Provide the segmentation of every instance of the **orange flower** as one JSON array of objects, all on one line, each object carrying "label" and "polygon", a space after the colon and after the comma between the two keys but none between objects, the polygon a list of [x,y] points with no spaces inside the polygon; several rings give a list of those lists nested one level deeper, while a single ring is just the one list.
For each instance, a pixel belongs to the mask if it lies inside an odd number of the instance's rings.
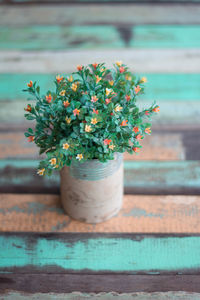
[{"label": "orange flower", "polygon": [[28,138],[28,142],[33,142],[34,140],[34,136],[29,136]]},{"label": "orange flower", "polygon": [[151,131],[150,127],[149,127],[145,129],[145,133],[148,134],[152,133],[151,132]]},{"label": "orange flower", "polygon": [[56,158],[53,158],[48,161],[52,164],[50,165],[56,165],[56,160],[57,162]]},{"label": "orange flower", "polygon": [[113,150],[115,147],[112,143],[110,146],[109,144],[109,149]]},{"label": "orange flower", "polygon": [[82,154],[78,154],[76,157],[77,160],[78,158],[79,162],[82,158],[83,160],[83,155]]},{"label": "orange flower", "polygon": [[62,77],[59,75],[56,76],[57,83],[60,83],[63,79],[63,75]]},{"label": "orange flower", "polygon": [[83,67],[82,65],[77,65],[77,70],[80,71],[84,68]]},{"label": "orange flower", "polygon": [[145,77],[143,77],[140,79],[140,83],[146,83],[147,82],[147,78]]},{"label": "orange flower", "polygon": [[110,82],[109,80],[109,83],[112,87],[114,83],[114,82],[112,79]]},{"label": "orange flower", "polygon": [[130,75],[126,75],[125,78],[126,80],[131,81],[132,77]]},{"label": "orange flower", "polygon": [[63,102],[64,107],[68,107],[70,104],[68,100]]},{"label": "orange flower", "polygon": [[145,111],[145,115],[149,115],[149,111],[147,111],[149,110]]},{"label": "orange flower", "polygon": [[98,65],[98,63],[93,63],[92,66],[94,67],[95,71]]},{"label": "orange flower", "polygon": [[121,106],[117,105],[114,110],[116,111],[114,112],[118,112],[122,110],[123,108]]},{"label": "orange flower", "polygon": [[91,125],[85,125],[85,131],[87,132],[91,132],[92,128],[91,129]]},{"label": "orange flower", "polygon": [[143,136],[140,134],[139,133],[136,137],[137,140],[139,140],[143,139]]},{"label": "orange flower", "polygon": [[98,110],[93,109],[93,113],[98,114]]},{"label": "orange flower", "polygon": [[77,89],[78,85],[74,83],[73,83],[71,87],[71,89],[75,92]]},{"label": "orange flower", "polygon": [[37,172],[37,174],[41,176],[44,175],[45,169],[46,168],[41,168],[43,169],[39,169]]},{"label": "orange flower", "polygon": [[61,96],[65,96],[66,91],[64,90],[63,89],[60,93]]},{"label": "orange flower", "polygon": [[70,82],[74,81],[73,80],[73,76],[71,75],[67,80]]},{"label": "orange flower", "polygon": [[101,81],[102,78],[97,75],[95,75],[96,79],[96,83],[99,83],[97,82]]},{"label": "orange flower", "polygon": [[125,68],[121,66],[119,69],[120,74],[121,73],[124,73],[125,72]]},{"label": "orange flower", "polygon": [[98,122],[96,118],[92,118],[91,120],[91,124],[95,125],[95,124],[99,123]]},{"label": "orange flower", "polygon": [[116,64],[119,68],[122,64],[122,61],[117,61]]},{"label": "orange flower", "polygon": [[30,105],[28,104],[26,108],[24,108],[25,111],[30,112],[31,112],[32,109]]},{"label": "orange flower", "polygon": [[91,98],[91,102],[93,102],[93,103],[99,100],[98,99],[96,96],[92,96]]},{"label": "orange flower", "polygon": [[159,106],[157,106],[151,111],[157,112],[157,114],[160,110]]},{"label": "orange flower", "polygon": [[76,109],[73,110],[73,112],[74,116],[79,115],[80,111],[80,110],[76,108]]},{"label": "orange flower", "polygon": [[127,125],[128,120],[123,120],[121,124],[119,125],[123,126],[127,126],[128,124]]},{"label": "orange flower", "polygon": [[134,152],[139,152],[139,149],[141,148],[135,147],[133,148],[132,148]]},{"label": "orange flower", "polygon": [[138,84],[134,89],[136,94],[141,90],[140,86]]},{"label": "orange flower", "polygon": [[105,100],[106,104],[109,104],[111,102],[111,98],[106,98]]},{"label": "orange flower", "polygon": [[68,143],[64,143],[63,145],[63,149],[68,150],[70,146],[69,145]]},{"label": "orange flower", "polygon": [[46,100],[49,104],[51,102],[52,98],[51,94],[47,95],[46,96]]},{"label": "orange flower", "polygon": [[105,145],[109,145],[112,141],[111,139],[104,139],[104,141],[103,141]]},{"label": "orange flower", "polygon": [[139,132],[139,128],[138,127],[134,127],[133,130],[136,134],[137,133]]},{"label": "orange flower", "polygon": [[33,86],[33,82],[31,81],[26,85],[30,88]]},{"label": "orange flower", "polygon": [[130,101],[131,97],[130,95],[126,95],[125,97],[127,101]]}]

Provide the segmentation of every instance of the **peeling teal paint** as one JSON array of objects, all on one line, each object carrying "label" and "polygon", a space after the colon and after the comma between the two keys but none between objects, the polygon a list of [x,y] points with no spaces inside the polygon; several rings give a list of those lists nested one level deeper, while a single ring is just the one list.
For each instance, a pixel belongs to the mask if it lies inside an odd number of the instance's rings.
[{"label": "peeling teal paint", "polygon": [[[126,271],[135,272],[142,271],[146,272],[173,271],[190,270],[197,271],[200,267],[200,237],[196,236],[176,237],[157,237],[147,236],[141,239],[137,240],[125,237],[121,238],[110,237],[84,238],[84,236],[78,240],[74,234],[75,240],[71,235],[68,241],[66,234],[65,239],[58,238],[58,236],[49,239],[40,237],[36,239],[11,235],[6,236],[0,236],[0,269],[7,268],[6,271],[14,267],[24,267],[28,265],[35,267],[46,267],[53,265],[68,270],[80,271],[86,269],[94,271]],[[13,243],[17,245],[17,247],[13,247]]]},{"label": "peeling teal paint", "polygon": [[153,218],[151,217],[158,218],[162,218],[166,215],[163,213],[151,213],[146,211],[146,210],[135,207],[136,208],[131,209],[130,211],[126,213],[122,212],[123,216],[127,216],[138,217],[138,218],[143,217],[150,218],[148,217]]}]

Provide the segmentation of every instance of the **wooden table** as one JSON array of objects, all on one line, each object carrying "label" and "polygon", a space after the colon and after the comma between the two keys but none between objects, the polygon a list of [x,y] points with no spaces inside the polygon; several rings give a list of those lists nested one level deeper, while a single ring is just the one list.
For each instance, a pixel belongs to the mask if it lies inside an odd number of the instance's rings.
[{"label": "wooden table", "polygon": [[[98,300],[131,299],[135,300],[200,299],[200,125],[200,1],[140,1],[129,0],[126,4],[115,1],[96,2],[43,0],[8,1],[0,0],[0,232],[0,300],[51,299],[67,300],[90,299]],[[132,70],[147,77],[148,81],[146,94],[140,101],[150,104],[155,98],[160,105],[161,111],[153,124],[152,136],[146,137],[143,143],[144,148],[138,156],[124,155],[125,179],[124,183],[125,189],[124,204],[119,214],[105,223],[94,225],[74,221],[64,214],[59,199],[59,177],[57,173],[51,178],[41,178],[36,175],[36,168],[39,160],[38,151],[35,146],[25,140],[23,133],[28,125],[23,117],[27,97],[21,91],[29,80],[40,81],[44,91],[51,87],[51,80],[57,74],[65,74],[73,71],[76,65],[104,61],[109,65],[117,60],[122,60],[130,66]]]}]

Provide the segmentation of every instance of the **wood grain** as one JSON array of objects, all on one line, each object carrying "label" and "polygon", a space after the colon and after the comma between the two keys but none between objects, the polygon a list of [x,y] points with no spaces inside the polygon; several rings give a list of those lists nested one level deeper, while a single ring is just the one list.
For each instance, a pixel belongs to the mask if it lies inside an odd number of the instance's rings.
[{"label": "wood grain", "polygon": [[22,73],[69,73],[73,72],[77,64],[81,64],[86,65],[92,62],[105,62],[107,66],[112,67],[112,63],[116,61],[121,60],[130,67],[131,71],[138,73],[166,73],[170,74],[179,73],[196,74],[200,73],[200,49],[151,49],[130,49],[124,48],[122,49],[115,49],[109,50],[102,49],[101,51],[97,49],[93,50],[78,50],[80,49],[57,51],[17,51],[13,50],[9,51],[0,51],[0,64],[1,66],[0,73],[14,73],[18,74]]},{"label": "wood grain", "polygon": [[91,232],[112,233],[116,232],[120,233],[135,233],[139,232],[148,233],[200,233],[200,196],[183,196],[179,195],[175,196],[169,195],[165,196],[133,195],[125,195],[122,208],[118,215],[111,219],[105,222],[97,224],[87,224],[72,219],[63,212],[59,196],[55,195],[11,194],[0,194],[0,231],[3,232],[68,232]]}]

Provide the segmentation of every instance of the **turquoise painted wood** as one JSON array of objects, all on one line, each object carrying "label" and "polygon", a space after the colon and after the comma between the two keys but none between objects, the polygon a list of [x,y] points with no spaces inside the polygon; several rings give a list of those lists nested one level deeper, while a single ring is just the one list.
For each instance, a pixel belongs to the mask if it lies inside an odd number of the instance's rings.
[{"label": "turquoise painted wood", "polygon": [[[140,74],[146,76],[148,81],[146,85],[145,95],[143,95],[139,98],[146,100],[153,100],[155,99],[159,102],[166,100],[169,101],[185,101],[183,100],[192,101],[200,101],[200,74],[171,74],[163,73],[155,74],[149,73],[151,74]],[[28,97],[28,93],[23,93],[22,90],[26,88],[26,84],[31,80],[36,81],[41,87],[41,92],[44,93],[48,91],[48,89],[55,90],[55,86],[54,82],[56,74],[33,74],[29,73],[23,74],[16,74],[11,73],[7,74],[0,74],[0,101],[3,100],[15,101],[18,99],[25,99]],[[74,66],[74,70],[77,68]]]},{"label": "turquoise painted wood", "polygon": [[162,236],[143,236],[125,235],[123,236],[115,234],[111,235],[67,234],[61,236],[57,235],[53,236],[34,236],[9,234],[0,236],[0,268],[1,272],[8,272],[18,268],[18,272],[27,272],[23,267],[30,266],[38,271],[47,270],[51,267],[56,268],[57,272],[76,271],[81,271],[86,270],[95,272],[102,271],[136,273],[141,272],[149,274],[158,274],[164,271],[181,273],[196,272],[200,272],[200,236],[186,236],[182,237]]},{"label": "turquoise painted wood", "polygon": [[200,25],[137,25],[134,27],[128,27],[128,38],[124,38],[120,32],[123,33],[123,29],[120,31],[112,25],[94,25],[90,26],[86,25],[78,26],[65,26],[51,25],[47,26],[33,25],[34,26],[19,27],[1,26],[0,45],[0,49],[4,50],[7,49],[29,50],[72,49],[77,48],[85,49],[92,48],[96,49],[105,48],[120,48],[127,46],[137,48],[196,48],[200,47]]},{"label": "turquoise painted wood", "polygon": [[[200,161],[154,161],[156,162],[148,161],[125,161],[124,164],[125,171],[124,186],[128,191],[143,191],[143,193],[154,192],[154,193],[166,191],[170,193],[177,192],[181,193],[186,192],[191,193],[200,192]],[[39,161],[35,160],[0,160],[0,190],[8,189],[12,187],[21,188],[21,190],[35,192],[36,188],[40,190],[41,192],[47,189],[59,190],[59,175],[55,171],[51,177],[41,177],[36,174]]]}]

